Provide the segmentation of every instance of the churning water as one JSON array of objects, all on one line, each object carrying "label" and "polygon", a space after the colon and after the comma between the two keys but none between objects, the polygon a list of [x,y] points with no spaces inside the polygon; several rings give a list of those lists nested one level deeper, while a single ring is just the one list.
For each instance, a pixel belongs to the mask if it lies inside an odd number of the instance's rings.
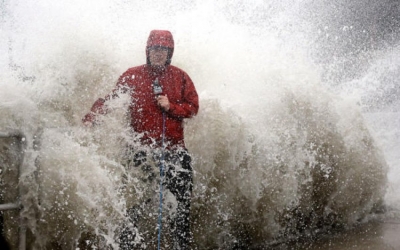
[{"label": "churning water", "polygon": [[[200,96],[199,116],[187,121],[185,129],[186,144],[194,159],[195,181],[192,208],[194,243],[195,249],[263,249],[301,237],[312,237],[365,222],[385,211],[385,216],[398,216],[400,197],[396,192],[400,187],[400,122],[399,109],[400,45],[397,38],[398,20],[393,18],[390,11],[397,7],[392,0],[366,4],[361,1],[244,1],[124,1],[60,1],[38,0],[34,1],[7,0],[0,2],[0,132],[19,131],[24,133],[26,146],[19,184],[17,180],[20,143],[12,139],[1,139],[0,157],[1,203],[12,202],[18,196],[17,183],[21,192],[22,211],[28,230],[28,246],[33,249],[67,249],[118,248],[116,241],[127,208],[141,196],[138,187],[143,184],[123,167],[124,147],[134,140],[135,135],[130,135],[125,115],[128,99],[124,97],[109,102],[112,112],[103,118],[103,124],[94,128],[82,128],[81,120],[96,99],[105,95],[112,89],[119,75],[129,67],[145,63],[145,42],[151,29],[170,29],[175,38],[176,46],[172,64],[184,69],[194,81]],[[17,212],[4,212],[4,234],[12,247],[17,245]],[[130,188],[122,190],[124,174],[130,176]]]}]

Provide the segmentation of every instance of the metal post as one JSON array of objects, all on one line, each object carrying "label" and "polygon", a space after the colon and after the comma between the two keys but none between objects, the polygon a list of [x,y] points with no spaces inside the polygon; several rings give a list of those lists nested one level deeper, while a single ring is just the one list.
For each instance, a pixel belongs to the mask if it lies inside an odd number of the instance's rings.
[{"label": "metal post", "polygon": [[20,204],[18,203],[9,203],[5,204],[0,204],[0,211],[9,210],[18,209],[20,208]]},{"label": "metal post", "polygon": [[[20,179],[22,171],[24,160],[24,153],[26,146],[26,140],[24,134],[18,131],[14,131],[12,132],[0,132],[0,138],[9,138],[14,137],[18,139],[19,139],[20,143],[22,143],[23,148],[22,149],[22,158],[21,163],[18,168],[18,180]],[[24,219],[21,215],[20,217],[19,234],[19,250],[26,250],[26,228],[25,217]],[[22,207],[21,205],[20,200],[14,203],[0,204],[0,211],[17,209],[21,209]],[[18,200],[21,196],[21,188],[18,182],[19,189]]]}]

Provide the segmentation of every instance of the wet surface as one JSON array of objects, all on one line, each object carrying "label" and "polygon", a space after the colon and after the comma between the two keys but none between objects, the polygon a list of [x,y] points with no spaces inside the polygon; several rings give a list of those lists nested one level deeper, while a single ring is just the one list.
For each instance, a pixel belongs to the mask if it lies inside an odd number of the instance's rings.
[{"label": "wet surface", "polygon": [[313,242],[297,243],[292,246],[289,246],[285,249],[291,249],[295,250],[299,249],[312,250],[328,249],[333,250],[343,250],[347,249],[362,250],[368,249],[373,250],[400,250],[400,220],[386,220],[384,221],[376,221],[365,224],[353,229],[333,235],[322,237]]}]

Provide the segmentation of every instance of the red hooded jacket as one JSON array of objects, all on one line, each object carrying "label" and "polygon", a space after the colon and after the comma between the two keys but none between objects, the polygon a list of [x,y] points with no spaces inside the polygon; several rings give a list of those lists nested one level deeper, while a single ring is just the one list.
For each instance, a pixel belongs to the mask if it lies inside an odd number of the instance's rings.
[{"label": "red hooded jacket", "polygon": [[[142,141],[145,144],[151,144],[154,142],[160,147],[163,131],[162,110],[157,104],[153,90],[153,82],[158,79],[163,91],[162,95],[166,95],[170,103],[170,109],[166,111],[165,132],[165,142],[168,147],[179,146],[184,147],[183,118],[189,118],[197,114],[199,107],[199,102],[197,93],[191,78],[182,70],[168,63],[163,69],[156,69],[148,64],[143,65],[131,68],[121,75],[112,94],[108,95],[105,99],[101,98],[96,101],[92,107],[90,112],[83,118],[83,122],[89,121],[94,123],[96,114],[104,114],[107,112],[104,107],[105,100],[115,97],[118,90],[128,90],[131,96],[131,102],[129,107],[130,115],[130,123],[134,131],[143,134]],[[147,45],[146,54],[148,57],[148,48],[152,46],[162,46],[170,48],[169,60],[172,56],[173,50],[173,42],[172,35],[167,31],[151,31]]]}]

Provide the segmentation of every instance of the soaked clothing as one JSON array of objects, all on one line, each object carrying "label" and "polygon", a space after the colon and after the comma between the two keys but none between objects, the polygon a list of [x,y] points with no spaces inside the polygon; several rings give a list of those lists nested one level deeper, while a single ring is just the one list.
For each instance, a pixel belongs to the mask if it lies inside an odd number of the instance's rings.
[{"label": "soaked clothing", "polygon": [[[113,92],[104,98],[98,99],[93,105],[90,112],[83,118],[83,122],[87,122],[96,123],[96,115],[107,113],[107,109],[104,104],[107,100],[116,96],[121,92],[129,92],[131,96],[131,104],[129,108],[130,114],[130,125],[135,132],[142,134],[142,143],[150,145],[156,141],[157,145],[161,146],[161,140],[163,128],[162,123],[162,111],[157,104],[153,88],[153,84],[157,79],[161,87],[161,92],[159,95],[167,96],[171,107],[166,112],[165,135],[165,140],[168,145],[185,147],[184,143],[183,128],[183,119],[192,117],[197,114],[199,107],[198,95],[191,79],[187,73],[177,67],[170,65],[174,50],[174,40],[171,32],[164,30],[152,30],[148,38],[146,46],[146,54],[147,64],[131,68],[121,75]],[[168,49],[168,55],[166,63],[163,67],[156,67],[151,65],[149,57],[150,49],[155,47],[160,47]]]},{"label": "soaked clothing", "polygon": [[84,117],[83,121],[96,122],[96,114],[104,114],[108,112],[105,106],[105,101],[118,95],[121,92],[129,92],[131,96],[131,102],[129,108],[130,120],[130,124],[134,131],[144,136],[140,137],[143,143],[149,145],[155,143],[161,147],[162,129],[163,129],[162,112],[163,112],[157,104],[153,90],[153,83],[157,78],[162,88],[162,94],[168,97],[170,104],[170,109],[166,112],[165,129],[165,144],[184,147],[184,132],[183,119],[192,117],[197,114],[199,107],[198,96],[193,83],[189,76],[182,70],[174,66],[169,65],[161,69],[157,69],[148,65],[144,65],[128,69],[119,79],[116,87],[111,94],[102,99],[98,99],[91,108],[91,112]]},{"label": "soaked clothing", "polygon": [[[177,67],[170,65],[174,49],[174,42],[171,32],[163,30],[152,30],[149,36],[146,47],[146,54],[147,64],[131,68],[121,75],[113,91],[104,98],[98,99],[93,105],[90,112],[83,119],[84,123],[96,124],[98,115],[107,114],[107,100],[117,97],[121,93],[128,93],[131,98],[129,109],[130,126],[135,133],[140,136],[141,144],[156,149],[166,148],[167,150],[164,155],[165,163],[165,176],[162,181],[164,198],[165,216],[163,211],[163,219],[171,226],[163,228],[163,237],[168,238],[164,242],[170,246],[165,249],[189,249],[188,244],[191,238],[189,218],[192,187],[192,176],[191,159],[185,148],[184,137],[184,119],[192,117],[197,114],[199,107],[198,95],[194,85],[188,74]],[[156,228],[158,218],[160,173],[159,168],[160,154],[149,151],[132,151],[132,155],[127,158],[125,184],[121,192],[127,196],[128,219],[120,235],[120,243],[121,249],[135,249],[139,248],[156,249],[152,246],[157,239]],[[161,66],[156,64],[152,66],[150,60],[150,52],[153,53],[156,48],[167,49],[167,58],[165,65]],[[157,103],[156,95],[167,96],[169,103],[169,111],[163,111]],[[159,87],[156,92],[154,87],[157,82]],[[172,239],[172,243],[167,242]]]},{"label": "soaked clothing", "polygon": [[[133,153],[132,160],[127,162],[128,175],[130,172],[132,177],[138,179],[135,181],[129,180],[129,176],[125,176],[128,193],[136,193],[137,200],[135,205],[131,206],[127,213],[129,220],[120,234],[120,245],[121,249],[153,249],[157,246],[158,232],[159,186],[159,170],[160,154],[141,151]],[[165,151],[164,157],[163,199],[162,228],[162,243],[170,246],[169,249],[189,249],[189,244],[191,240],[189,213],[190,215],[190,204],[193,182],[193,174],[191,164],[191,158],[185,149],[180,149],[176,151]]]}]

